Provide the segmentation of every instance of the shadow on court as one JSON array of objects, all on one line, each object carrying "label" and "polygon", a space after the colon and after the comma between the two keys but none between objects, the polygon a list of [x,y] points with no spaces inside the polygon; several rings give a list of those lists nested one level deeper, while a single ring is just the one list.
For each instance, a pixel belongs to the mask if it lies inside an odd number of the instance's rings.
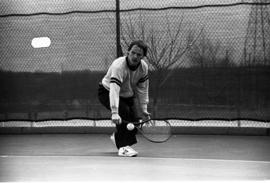
[{"label": "shadow on court", "polygon": [[211,180],[270,180],[270,136],[242,136],[196,135],[181,135],[173,136],[168,142],[159,144],[150,143],[138,135],[139,142],[134,147],[139,153],[138,157],[131,158],[117,157],[117,150],[110,141],[109,135],[79,134],[44,134],[40,135],[35,134],[31,135],[0,135],[0,148],[0,182],[15,181],[113,181],[149,181],[147,180],[159,181],[194,180],[192,181]]}]

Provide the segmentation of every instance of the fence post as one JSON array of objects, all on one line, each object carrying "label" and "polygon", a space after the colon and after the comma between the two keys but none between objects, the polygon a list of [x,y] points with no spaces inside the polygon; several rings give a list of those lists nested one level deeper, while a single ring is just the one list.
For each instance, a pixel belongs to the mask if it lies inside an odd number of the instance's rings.
[{"label": "fence post", "polygon": [[120,0],[116,0],[116,53],[117,57],[119,57],[123,55],[123,53],[121,48],[120,33],[121,35],[120,30]]}]

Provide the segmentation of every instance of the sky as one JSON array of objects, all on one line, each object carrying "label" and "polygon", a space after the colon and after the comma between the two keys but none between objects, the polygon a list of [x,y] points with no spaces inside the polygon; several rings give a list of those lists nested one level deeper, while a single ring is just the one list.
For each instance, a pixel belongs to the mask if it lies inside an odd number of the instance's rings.
[{"label": "sky", "polygon": [[[59,12],[79,10],[83,11],[86,10],[96,10],[113,9],[115,6],[115,0],[33,0],[0,0],[0,10],[1,14],[22,13],[48,12]],[[120,3],[120,7],[124,9],[135,8],[141,7],[144,8],[158,8],[168,6],[196,6],[208,4],[227,4],[240,2],[244,1],[246,2],[250,2],[253,0],[165,0],[167,1],[161,0],[121,0]]]},{"label": "sky", "polygon": [[[0,51],[1,57],[0,64],[0,68],[5,69],[19,71],[34,71],[38,70],[51,71],[60,71],[64,68],[69,69],[90,69],[97,68],[97,64],[105,61],[104,69],[112,59],[114,54],[115,36],[110,32],[112,28],[107,14],[99,14],[83,15],[74,14],[66,16],[48,16],[25,17],[20,19],[16,17],[0,18]],[[229,8],[209,10],[211,9],[187,10],[186,13],[187,21],[195,25],[204,25],[213,38],[223,36],[225,41],[233,45],[243,42],[249,9],[245,6]],[[100,10],[109,8],[115,5],[115,0],[34,0],[1,0],[0,11],[2,14],[23,13],[52,12],[64,12],[78,10]],[[234,0],[163,0],[155,1],[154,5],[152,0],[123,0],[120,7],[131,8],[140,7],[143,3],[143,7],[190,6],[216,3],[234,3],[240,1]],[[45,37],[50,37],[51,43],[49,49],[39,49],[33,50],[31,46],[31,41],[36,37]],[[169,14],[176,18],[172,22],[177,21],[177,17],[183,12],[181,9],[180,14],[169,10]],[[161,12],[158,19],[154,14],[153,19],[160,25],[159,19],[163,17]],[[89,60],[97,60],[94,62],[89,62]],[[239,45],[237,49],[243,49]],[[113,12],[109,15],[114,17]],[[66,39],[70,36],[71,40]]]}]

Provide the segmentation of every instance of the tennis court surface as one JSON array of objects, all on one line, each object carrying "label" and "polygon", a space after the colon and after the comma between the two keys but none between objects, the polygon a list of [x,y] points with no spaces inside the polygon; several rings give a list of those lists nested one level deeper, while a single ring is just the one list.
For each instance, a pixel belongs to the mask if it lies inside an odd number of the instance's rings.
[{"label": "tennis court surface", "polygon": [[221,135],[174,135],[170,140],[165,143],[158,144],[150,143],[140,136],[138,136],[139,143],[134,146],[139,153],[137,157],[130,158],[118,157],[114,146],[111,142],[108,134],[30,134],[10,135],[0,135],[0,181],[3,182],[17,181],[21,182],[38,181],[145,181],[177,181],[181,180],[194,181],[204,181],[208,180],[229,181],[233,180],[242,181],[270,181],[270,136],[245,136],[237,135],[233,136]]}]

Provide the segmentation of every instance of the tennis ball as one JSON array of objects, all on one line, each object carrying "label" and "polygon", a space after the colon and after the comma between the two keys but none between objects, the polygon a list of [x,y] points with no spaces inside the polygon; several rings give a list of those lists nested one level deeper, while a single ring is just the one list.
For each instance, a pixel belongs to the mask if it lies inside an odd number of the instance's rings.
[{"label": "tennis ball", "polygon": [[129,131],[133,130],[134,128],[134,124],[130,123],[128,123],[127,128]]}]

